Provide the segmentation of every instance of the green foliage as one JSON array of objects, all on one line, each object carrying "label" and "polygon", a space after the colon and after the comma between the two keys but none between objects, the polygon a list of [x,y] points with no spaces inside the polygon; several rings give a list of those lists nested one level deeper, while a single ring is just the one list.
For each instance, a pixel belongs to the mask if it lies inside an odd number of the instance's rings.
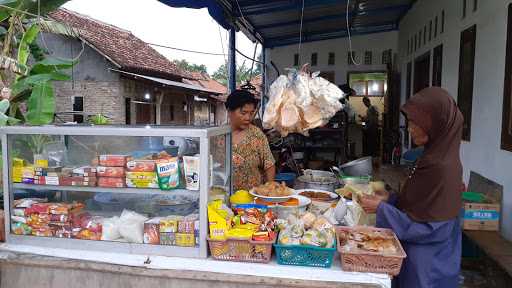
[{"label": "green foliage", "polygon": [[55,110],[55,99],[52,84],[48,82],[41,83],[35,84],[30,97],[27,103],[27,109],[28,111],[25,116],[27,123],[34,125],[43,125],[52,123],[53,121]]},{"label": "green foliage", "polygon": [[175,60],[172,62],[178,66],[178,68],[179,68],[186,71],[195,72],[207,73],[207,67],[203,64],[199,65],[191,63],[184,59],[180,60]]},{"label": "green foliage", "polygon": [[[246,66],[245,61],[244,61],[241,66],[237,66],[236,77],[236,84],[239,85],[244,83],[250,80],[251,74],[250,67]],[[228,85],[228,71],[226,67],[226,64],[223,64],[213,73],[212,78],[216,80],[224,85]],[[253,70],[252,75],[257,75],[255,71],[254,72]]]}]

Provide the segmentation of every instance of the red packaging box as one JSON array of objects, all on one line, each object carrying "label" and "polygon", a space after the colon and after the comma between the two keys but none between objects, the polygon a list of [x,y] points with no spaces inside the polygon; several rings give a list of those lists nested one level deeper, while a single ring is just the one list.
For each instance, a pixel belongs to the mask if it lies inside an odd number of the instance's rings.
[{"label": "red packaging box", "polygon": [[98,185],[99,187],[116,188],[122,188],[126,187],[125,178],[115,177],[98,177]]},{"label": "red packaging box", "polygon": [[114,167],[125,167],[128,160],[129,160],[129,156],[127,155],[100,155],[99,158],[99,165],[101,166]]},{"label": "red packaging box", "polygon": [[124,177],[125,175],[125,168],[123,167],[112,167],[102,166],[98,166],[97,169],[97,176],[102,177]]},{"label": "red packaging box", "polygon": [[152,160],[131,160],[133,161],[128,161],[126,165],[127,169],[127,171],[134,172],[155,172],[156,166],[156,161]]}]

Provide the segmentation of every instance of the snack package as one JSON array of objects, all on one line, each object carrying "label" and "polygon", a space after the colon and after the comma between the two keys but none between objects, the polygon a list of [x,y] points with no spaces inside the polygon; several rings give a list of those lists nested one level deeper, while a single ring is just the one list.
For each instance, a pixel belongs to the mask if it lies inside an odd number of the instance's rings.
[{"label": "snack package", "polygon": [[133,211],[127,210],[123,210],[123,211],[120,217],[119,224],[119,231],[122,237],[129,242],[134,243],[143,243],[144,238],[143,236],[144,226],[144,222],[148,220],[148,218]]},{"label": "snack package", "polygon": [[124,167],[111,167],[103,166],[99,166],[95,169],[97,169],[97,176],[104,177],[124,177],[125,175],[125,171]]},{"label": "snack package", "polygon": [[[87,166],[82,166],[84,167],[72,168],[71,169],[71,174],[75,176],[94,177],[98,176],[97,175],[97,172],[95,167]],[[63,173],[65,172],[64,168],[63,170],[62,169]]]},{"label": "snack package", "polygon": [[25,213],[25,209],[23,208],[15,208],[11,211],[13,211],[13,215],[16,216],[24,217],[26,215]]},{"label": "snack package", "polygon": [[313,213],[307,212],[301,217],[301,221],[304,223],[304,227],[307,229],[309,229],[313,225],[316,220],[316,216]]},{"label": "snack package", "polygon": [[12,224],[12,233],[16,235],[31,235],[32,231],[32,228],[28,225],[26,223],[22,223],[17,222],[13,223]]},{"label": "snack package", "polygon": [[231,222],[234,215],[232,211],[220,200],[214,200],[208,204],[208,216],[210,236],[211,240],[225,240],[227,232],[231,227]]},{"label": "snack package", "polygon": [[123,188],[126,186],[125,179],[126,178],[108,177],[98,177],[98,186],[100,187],[119,188]]},{"label": "snack package", "polygon": [[178,224],[178,233],[189,234],[193,234],[195,230],[195,224],[196,220],[194,219],[190,219],[184,218],[184,219],[179,221]]},{"label": "snack package", "polygon": [[119,232],[119,216],[115,216],[111,218],[107,218],[103,219],[102,226],[102,231],[101,240],[116,240],[120,238],[121,238],[121,236]]},{"label": "snack package", "polygon": [[98,159],[99,161],[99,166],[118,167],[125,167],[126,164],[129,159],[129,155],[100,155]]},{"label": "snack package", "polygon": [[132,172],[154,172],[156,168],[156,161],[154,160],[131,160],[133,161],[128,161],[126,165],[127,171]]},{"label": "snack package", "polygon": [[173,158],[163,159],[158,160],[156,167],[159,188],[162,190],[169,190],[178,188],[180,185],[180,171],[178,158],[174,157]]},{"label": "snack package", "polygon": [[95,240],[97,241],[101,240],[101,232],[94,232],[87,229],[82,229],[84,230],[80,230],[74,237],[78,239],[87,240]]},{"label": "snack package", "polygon": [[156,245],[160,244],[160,218],[153,218],[143,223],[145,224],[144,225],[144,232],[143,237],[145,245],[146,244],[152,244]]},{"label": "snack package", "polygon": [[44,237],[51,237],[53,236],[53,232],[51,228],[48,226],[43,226],[41,227],[40,227],[32,229],[32,234],[33,236]]},{"label": "snack package", "polygon": [[199,186],[200,160],[199,156],[183,156],[184,167],[184,171],[186,184],[186,188],[189,190],[199,190]]}]

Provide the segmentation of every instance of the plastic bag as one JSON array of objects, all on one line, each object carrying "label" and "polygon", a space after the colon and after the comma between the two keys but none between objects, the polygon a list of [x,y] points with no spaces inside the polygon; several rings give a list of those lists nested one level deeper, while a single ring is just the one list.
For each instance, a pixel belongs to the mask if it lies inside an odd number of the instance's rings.
[{"label": "plastic bag", "polygon": [[144,223],[148,218],[133,211],[127,210],[123,210],[119,220],[119,234],[129,242],[134,243],[143,243],[143,233]]},{"label": "plastic bag", "polygon": [[117,216],[115,216],[111,218],[105,218],[102,223],[102,235],[101,240],[116,240],[122,237],[119,231],[119,226],[120,218]]}]

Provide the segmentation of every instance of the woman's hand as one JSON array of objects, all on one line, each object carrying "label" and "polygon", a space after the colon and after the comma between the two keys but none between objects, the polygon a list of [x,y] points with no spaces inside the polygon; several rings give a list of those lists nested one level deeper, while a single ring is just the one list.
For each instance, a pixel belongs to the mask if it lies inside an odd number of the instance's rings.
[{"label": "woman's hand", "polygon": [[376,213],[377,209],[379,205],[383,200],[378,196],[368,195],[364,195],[359,197],[359,204],[366,213],[372,214]]},{"label": "woman's hand", "polygon": [[375,196],[377,196],[379,198],[383,201],[387,202],[390,196],[390,192],[386,190],[378,190],[380,191],[375,191]]}]

